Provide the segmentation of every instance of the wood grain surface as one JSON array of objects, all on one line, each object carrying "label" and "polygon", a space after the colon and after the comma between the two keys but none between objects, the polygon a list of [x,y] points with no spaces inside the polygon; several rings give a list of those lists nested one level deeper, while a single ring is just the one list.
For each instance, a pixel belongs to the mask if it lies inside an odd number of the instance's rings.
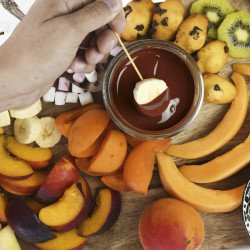
[{"label": "wood grain surface", "polygon": [[[126,192],[122,194],[123,205],[121,214],[117,223],[108,231],[102,235],[90,239],[88,245],[84,248],[87,250],[108,250],[112,249],[127,250],[143,249],[138,238],[138,224],[141,213],[146,206],[157,199],[169,196],[162,187],[157,171],[155,170],[148,195],[146,196],[130,192]],[[203,250],[208,250],[227,249],[248,246],[247,249],[250,249],[250,238],[245,229],[242,218],[242,207],[233,212],[220,214],[210,214],[200,213],[203,219],[205,224],[206,233],[205,240],[201,248]],[[204,103],[200,112],[197,118],[191,126],[185,131],[173,138],[174,142],[183,142],[204,136],[214,128],[222,118],[228,108],[228,105],[216,105]],[[244,140],[249,133],[250,120],[249,107],[247,117],[242,128],[236,136],[226,145],[215,153],[198,161],[206,161],[229,150]],[[246,168],[234,176],[230,178],[220,182],[205,186],[217,189],[226,189],[234,187],[247,182],[250,177],[250,167]],[[43,116],[50,115],[55,117],[63,111],[68,110],[75,105],[68,105],[61,107],[46,103],[43,103],[43,109],[39,116]],[[67,141],[63,138],[60,143],[53,148],[54,158],[54,162],[67,152]],[[246,62],[250,63],[250,59],[238,60],[229,59],[227,66],[219,73],[223,76],[230,77],[232,71],[231,64],[235,62]],[[239,0],[237,1],[231,1],[232,5],[237,9],[246,10],[250,11],[250,0]],[[91,177],[87,177],[93,191],[97,188],[103,186],[98,178]],[[37,248],[20,240],[22,250],[33,250]],[[246,78],[248,85],[249,100],[250,98],[250,78]],[[188,0],[183,0],[183,2],[188,8],[192,1]],[[189,162],[179,159],[175,159],[178,164]],[[12,132],[10,128],[8,133]],[[9,2],[1,0],[3,2]]]}]

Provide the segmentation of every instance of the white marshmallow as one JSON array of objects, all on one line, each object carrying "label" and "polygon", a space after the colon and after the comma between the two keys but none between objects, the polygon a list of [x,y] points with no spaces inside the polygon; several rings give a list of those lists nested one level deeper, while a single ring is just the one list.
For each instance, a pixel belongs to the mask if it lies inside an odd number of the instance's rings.
[{"label": "white marshmallow", "polygon": [[71,69],[69,69],[68,68],[67,73],[72,74],[75,72]]},{"label": "white marshmallow", "polygon": [[74,81],[76,81],[78,83],[82,83],[83,82],[85,78],[85,74],[83,73],[74,73],[73,76]]},{"label": "white marshmallow", "polygon": [[90,83],[93,83],[97,82],[97,73],[95,69],[94,71],[88,74],[85,74],[85,75],[87,79]]},{"label": "white marshmallow", "polygon": [[110,51],[110,55],[114,57],[121,51],[123,50],[121,46],[116,46],[115,48]]},{"label": "white marshmallow", "polygon": [[76,86],[78,85],[72,84],[72,92],[75,93],[80,93],[78,94],[84,93],[84,89],[80,87]]},{"label": "white marshmallow", "polygon": [[10,125],[11,123],[10,114],[9,116],[9,111],[4,111],[0,113],[0,127],[4,127]]},{"label": "white marshmallow", "polygon": [[77,103],[78,101],[78,95],[79,94],[75,93],[68,92],[66,96],[66,103]]},{"label": "white marshmallow", "polygon": [[86,105],[90,103],[93,103],[94,101],[92,94],[89,92],[85,92],[84,94],[80,94],[78,95],[80,102],[82,106]]},{"label": "white marshmallow", "polygon": [[55,96],[55,105],[65,105],[66,97],[66,93],[64,92],[56,91]]},{"label": "white marshmallow", "polygon": [[56,87],[55,89],[55,87],[51,87],[47,93],[43,96],[43,101],[46,102],[54,102],[55,98]]},{"label": "white marshmallow", "polygon": [[65,92],[69,91],[70,85],[70,80],[68,80],[68,79],[64,77],[60,77],[59,79],[58,88],[59,91],[67,91]]}]

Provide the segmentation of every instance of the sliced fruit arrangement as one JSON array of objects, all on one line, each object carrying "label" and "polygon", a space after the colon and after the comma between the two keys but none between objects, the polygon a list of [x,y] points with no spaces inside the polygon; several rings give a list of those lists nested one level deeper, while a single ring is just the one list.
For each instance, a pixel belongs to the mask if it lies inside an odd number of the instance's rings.
[{"label": "sliced fruit arrangement", "polygon": [[105,189],[101,189],[98,194],[96,199],[96,203],[97,205],[92,214],[90,218],[84,219],[79,228],[79,234],[83,236],[94,236],[102,233],[109,229],[117,220],[119,216],[121,209],[121,197],[118,191],[106,188]]},{"label": "sliced fruit arrangement", "polygon": [[34,169],[40,169],[44,168],[48,166],[52,159],[52,152],[50,149],[46,148],[34,147],[27,145],[22,144],[17,142],[14,137],[7,137],[5,141],[5,146],[8,151],[13,155],[20,159],[24,160],[26,162]]},{"label": "sliced fruit arrangement", "polygon": [[21,250],[21,248],[18,242],[14,232],[9,225],[8,225],[1,229],[0,230],[0,249],[3,250]]},{"label": "sliced fruit arrangement", "polygon": [[[186,159],[194,159],[202,157],[214,152],[225,144],[234,137],[241,127],[243,123],[247,113],[248,102],[248,98],[246,82],[243,76],[237,73],[232,74],[232,79],[235,84],[237,91],[236,96],[231,105],[231,106],[221,122],[217,126],[212,132],[206,136],[202,138],[193,141],[178,145],[171,144],[166,151],[170,155]],[[234,121],[232,124],[232,120]]]},{"label": "sliced fruit arrangement", "polygon": [[171,156],[161,152],[162,153],[157,153],[158,168],[162,184],[166,191],[175,197],[179,198],[181,200],[186,202],[198,210],[202,212],[212,213],[216,213],[229,212],[234,210],[241,205],[245,185],[240,186],[236,188],[229,190],[214,190],[198,186],[187,179],[180,173],[173,160]]}]

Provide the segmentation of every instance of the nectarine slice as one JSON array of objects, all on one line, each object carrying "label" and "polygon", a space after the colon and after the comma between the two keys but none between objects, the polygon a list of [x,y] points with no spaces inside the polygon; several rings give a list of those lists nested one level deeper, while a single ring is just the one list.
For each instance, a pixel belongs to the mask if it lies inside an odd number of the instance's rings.
[{"label": "nectarine slice", "polygon": [[148,187],[152,177],[156,152],[166,149],[170,143],[170,139],[164,139],[166,140],[151,141],[147,141],[134,148],[130,153],[125,161],[124,166],[124,171],[123,173],[125,184],[132,191],[144,194],[147,194]]},{"label": "nectarine slice", "polygon": [[4,136],[2,135],[0,135],[0,175],[4,176],[8,178],[15,179],[23,179],[28,177],[32,175],[33,174],[33,170],[29,164],[23,161],[16,159],[15,159],[9,155],[4,146],[5,142]]},{"label": "nectarine slice", "polygon": [[237,64],[233,64],[233,67],[234,71],[240,74],[241,74],[245,75],[250,76],[250,63],[235,63]]},{"label": "nectarine slice", "polygon": [[8,195],[13,195],[14,197],[16,196],[20,197],[18,196],[23,197],[28,197],[32,194],[27,193],[19,192],[15,190],[14,190],[10,187],[6,185],[2,184],[1,183],[1,187],[6,191]]},{"label": "nectarine slice", "polygon": [[193,182],[200,183],[209,183],[219,181],[229,177],[236,173],[246,166],[250,163],[250,134],[245,142],[240,144],[234,148],[230,151],[204,164],[200,165],[185,165],[179,168],[180,172],[188,179]]},{"label": "nectarine slice", "polygon": [[42,203],[49,204],[54,202],[58,200],[70,186],[78,180],[79,176],[79,170],[75,165],[74,161],[71,156],[65,156],[60,159],[52,169],[48,175],[46,179],[42,185],[39,189],[36,194],[36,200],[37,200]]},{"label": "nectarine slice", "polygon": [[74,123],[70,129],[68,140],[69,140],[69,146],[68,146],[70,153],[74,156],[76,156],[91,146],[98,138],[108,125],[108,124],[110,120],[109,116],[106,111],[99,109],[93,109],[88,111],[79,117]]},{"label": "nectarine slice", "polygon": [[26,204],[37,214],[39,213],[41,209],[45,207],[46,205],[39,202],[34,199],[31,199],[27,201],[26,200]]},{"label": "nectarine slice", "polygon": [[13,155],[20,159],[25,161],[26,162],[34,169],[39,169],[47,167],[51,161],[52,157],[52,152],[51,150],[47,148],[33,147],[28,145],[22,144],[17,142],[14,137],[7,137],[6,139],[5,146],[8,151]]},{"label": "nectarine slice", "polygon": [[78,250],[82,249],[87,242],[87,238],[83,237],[78,235],[78,233],[76,229],[74,229],[72,230],[67,232],[61,233],[54,233],[56,234],[56,238],[43,243],[38,243],[34,244],[40,249],[45,250]]},{"label": "nectarine slice", "polygon": [[123,177],[123,170],[106,176],[102,176],[101,180],[104,184],[110,188],[115,190],[118,191],[129,191],[129,189],[126,184]]},{"label": "nectarine slice", "polygon": [[81,224],[79,228],[79,234],[85,236],[94,236],[102,233],[109,229],[117,220],[119,216],[121,208],[121,197],[119,192],[106,188],[105,189],[101,189],[98,194],[96,201],[97,206],[93,212],[92,216],[84,220]]},{"label": "nectarine slice", "polygon": [[66,137],[68,137],[69,133],[69,131],[74,122],[83,114],[88,111],[92,109],[95,109],[100,108],[100,105],[96,103],[92,103],[82,107],[78,107],[62,113],[58,116],[56,117],[55,121],[57,129]]},{"label": "nectarine slice", "polygon": [[157,249],[172,250],[193,250],[198,249],[204,240],[205,232],[203,220],[195,209],[186,203],[176,199],[170,198],[165,198],[156,201],[150,205],[144,210],[139,222],[139,236],[142,244],[145,250],[153,250]]},{"label": "nectarine slice", "polygon": [[127,144],[125,136],[122,132],[114,130],[110,130],[106,136],[98,151],[96,155],[91,159],[90,164],[87,170],[91,172],[107,173],[111,173],[119,169],[121,166],[125,158],[127,151]]},{"label": "nectarine slice", "polygon": [[3,177],[0,178],[0,184],[4,186],[4,187],[8,187],[11,190],[15,191],[15,192],[29,195],[33,194],[38,190],[45,180],[46,176],[46,174],[41,172],[35,172],[32,176],[26,179],[22,180],[11,180],[7,178]]},{"label": "nectarine slice", "polygon": [[66,190],[62,198],[58,201],[40,210],[39,215],[39,219],[46,225],[47,225],[53,229],[61,232],[70,230],[77,227],[81,222],[84,216],[83,211],[84,213],[84,205],[85,207],[84,197],[81,190],[81,184],[74,184],[67,190]]},{"label": "nectarine slice", "polygon": [[212,132],[206,136],[202,138],[182,144],[178,145],[171,144],[167,150],[167,153],[174,156],[186,159],[194,159],[202,157],[210,154],[214,152],[220,148],[233,138],[237,133],[241,127],[243,123],[246,116],[248,105],[248,99],[247,88],[246,83],[244,77],[236,73],[231,76],[234,82],[237,90],[236,96],[231,105],[231,106],[222,120]]},{"label": "nectarine slice", "polygon": [[9,202],[6,208],[6,215],[7,221],[8,223],[17,235],[22,239],[29,242],[36,243],[44,242],[52,239],[56,237],[55,236],[49,229],[49,228],[40,222],[37,216],[32,210],[25,202],[25,201],[19,198],[20,199],[15,199]]},{"label": "nectarine slice", "polygon": [[199,211],[211,213],[228,212],[232,211],[241,205],[245,185],[240,186],[236,188],[229,190],[214,190],[202,187],[195,184],[186,179],[178,170],[171,156],[164,153],[157,153],[157,159],[159,172],[161,181],[163,185],[167,192],[180,199],[188,203]]},{"label": "nectarine slice", "polygon": [[5,209],[7,205],[7,201],[2,193],[0,193],[0,222],[7,222],[5,214]]}]

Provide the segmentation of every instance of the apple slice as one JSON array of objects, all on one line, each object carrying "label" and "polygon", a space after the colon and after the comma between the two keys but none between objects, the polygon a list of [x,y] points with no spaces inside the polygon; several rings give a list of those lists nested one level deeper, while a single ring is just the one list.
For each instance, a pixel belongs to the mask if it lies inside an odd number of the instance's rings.
[{"label": "apple slice", "polygon": [[7,201],[2,193],[0,193],[0,222],[7,222],[5,214],[5,209],[7,205]]},{"label": "apple slice", "polygon": [[75,229],[72,230],[67,232],[61,233],[55,233],[57,237],[55,239],[42,243],[36,243],[35,246],[43,250],[60,250],[64,249],[71,250],[81,250],[85,246],[87,242],[87,238],[79,236],[78,233],[79,232]]},{"label": "apple slice", "polygon": [[152,141],[146,141],[142,143],[133,149],[130,153],[125,161],[124,166],[124,170],[123,174],[125,185],[131,190],[143,194],[147,194],[148,187],[152,177],[155,159],[155,153],[159,151],[164,150],[168,147],[171,141],[169,138],[164,140]]},{"label": "apple slice", "polygon": [[94,236],[103,233],[111,227],[112,227],[117,220],[119,216],[121,209],[121,197],[120,193],[114,190],[107,188],[105,188],[100,190],[97,196],[96,201],[97,206],[94,211],[90,218],[84,219],[79,228],[79,234],[83,236]]},{"label": "apple slice", "polygon": [[44,225],[40,222],[37,216],[27,204],[21,199],[16,199],[9,202],[6,208],[6,215],[7,221],[16,234],[22,239],[26,241],[35,243],[38,242],[44,242],[52,239],[55,238],[55,234],[54,236],[51,231]]},{"label": "apple slice", "polygon": [[4,176],[8,178],[15,179],[23,179],[28,177],[32,175],[33,174],[33,170],[29,164],[23,161],[16,159],[15,159],[9,155],[4,146],[5,142],[4,136],[2,135],[0,135],[0,175]]},{"label": "apple slice", "polygon": [[46,205],[39,202],[34,199],[29,199],[31,200],[26,201],[26,204],[37,214],[39,213],[42,208],[46,207]]},{"label": "apple slice", "polygon": [[0,230],[0,249],[3,250],[21,250],[21,248],[14,233],[14,232],[9,225]]},{"label": "apple slice", "polygon": [[62,198],[58,201],[40,210],[39,215],[39,219],[46,225],[47,225],[54,230],[62,232],[70,230],[77,227],[81,222],[86,215],[85,204],[85,200],[81,188],[81,184],[77,183],[72,185],[64,194]]},{"label": "apple slice", "polygon": [[37,201],[41,202],[42,203],[49,204],[54,202],[61,198],[64,193],[66,190],[68,188],[79,179],[79,171],[77,167],[75,165],[74,161],[71,156],[65,156],[59,160],[50,172],[45,181],[42,185],[37,192],[35,197]]},{"label": "apple slice", "polygon": [[48,148],[33,147],[28,145],[22,144],[17,142],[14,137],[7,137],[5,144],[5,146],[9,152],[18,158],[23,160],[29,164],[33,169],[39,169],[44,168],[48,166],[52,159],[52,151]]},{"label": "apple slice", "polygon": [[34,194],[40,187],[42,185],[46,178],[46,174],[42,172],[35,172],[32,176],[26,179],[22,180],[11,180],[7,178],[3,177],[0,180],[0,185],[3,185],[4,187],[8,187],[9,189],[14,191],[20,193],[28,195]]}]

